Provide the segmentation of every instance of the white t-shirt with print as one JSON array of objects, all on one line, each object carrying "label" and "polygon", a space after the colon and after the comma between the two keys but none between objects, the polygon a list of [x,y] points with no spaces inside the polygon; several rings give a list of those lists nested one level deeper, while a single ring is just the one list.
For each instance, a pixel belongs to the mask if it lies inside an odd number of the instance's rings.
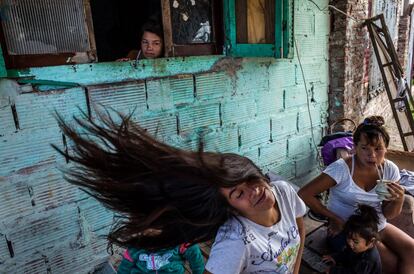
[{"label": "white t-shirt with print", "polygon": [[233,217],[220,227],[210,253],[209,259],[206,265],[206,269],[212,273],[224,274],[237,273],[293,273],[294,267],[300,244],[300,236],[296,221],[296,218],[301,217],[306,213],[306,206],[293,189],[287,182],[281,181],[271,182],[273,192],[275,196],[281,215],[280,221],[271,227],[266,227],[255,223],[241,216]]},{"label": "white t-shirt with print", "polygon": [[[339,159],[327,167],[323,172],[331,177],[336,183],[335,187],[330,188],[329,198],[327,208],[345,221],[353,214],[354,214],[359,204],[365,204],[371,206],[376,209],[380,221],[378,226],[379,232],[386,226],[386,219],[382,212],[381,201],[375,191],[375,187],[369,191],[366,191],[358,186],[353,180],[350,169],[343,159]],[[388,160],[385,160],[384,165],[384,172],[383,179],[390,180],[396,182],[400,180],[399,168],[392,162]]]}]

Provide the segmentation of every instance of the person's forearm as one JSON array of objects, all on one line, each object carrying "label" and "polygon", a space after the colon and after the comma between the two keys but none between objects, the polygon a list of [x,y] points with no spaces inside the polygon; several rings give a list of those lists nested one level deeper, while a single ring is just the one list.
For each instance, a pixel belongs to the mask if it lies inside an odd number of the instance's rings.
[{"label": "person's forearm", "polygon": [[341,218],[328,209],[327,208],[327,207],[323,205],[320,201],[320,200],[315,197],[302,197],[301,195],[301,197],[311,210],[312,210],[316,213],[323,215],[332,220],[341,220]]},{"label": "person's forearm", "polygon": [[294,270],[294,274],[298,274],[300,269],[301,262],[304,246],[306,233],[303,221],[303,217],[299,217],[301,218],[297,218],[296,221],[298,226],[299,234],[301,239],[297,257],[296,260]]},{"label": "person's forearm", "polygon": [[404,195],[402,198],[392,201],[388,202],[384,202],[386,203],[383,207],[383,213],[386,219],[392,219],[398,216],[401,212],[404,200]]}]

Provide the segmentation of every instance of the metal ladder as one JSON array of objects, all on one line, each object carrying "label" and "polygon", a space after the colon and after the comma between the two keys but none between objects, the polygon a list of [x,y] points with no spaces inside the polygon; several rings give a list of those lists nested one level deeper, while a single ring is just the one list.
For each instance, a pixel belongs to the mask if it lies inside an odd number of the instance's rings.
[{"label": "metal ladder", "polygon": [[[381,14],[364,21],[368,29],[369,34],[383,79],[384,85],[386,91],[402,142],[405,151],[414,151],[414,122],[413,115],[414,101],[409,87],[403,77],[403,71],[398,59],[395,48],[386,25],[383,14]],[[401,96],[403,92],[405,94]]]}]

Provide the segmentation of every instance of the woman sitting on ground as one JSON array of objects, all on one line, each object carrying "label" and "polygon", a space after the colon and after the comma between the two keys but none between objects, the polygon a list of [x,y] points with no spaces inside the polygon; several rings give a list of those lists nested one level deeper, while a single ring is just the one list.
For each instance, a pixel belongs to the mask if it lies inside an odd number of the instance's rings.
[{"label": "woman sitting on ground", "polygon": [[[414,240],[398,228],[386,222],[386,219],[392,219],[400,214],[404,198],[404,190],[399,184],[400,177],[398,167],[392,162],[384,158],[389,144],[390,138],[384,126],[384,119],[379,116],[372,116],[365,119],[357,128],[353,136],[355,148],[355,153],[351,158],[338,160],[327,167],[322,174],[301,189],[298,194],[314,212],[324,215],[329,219],[328,238],[328,243],[333,252],[341,251],[346,245],[346,235],[342,232],[345,221],[355,212],[357,204],[366,204],[376,208],[380,221],[378,226],[381,240],[377,245],[381,258],[384,273],[414,273],[414,265],[411,260],[414,256]],[[377,181],[382,179],[393,181],[387,185],[389,194],[388,200],[382,201],[376,192]],[[328,204],[326,208],[316,196],[330,188]]]},{"label": "woman sitting on ground", "polygon": [[122,117],[122,123],[116,123],[110,118],[101,115],[98,121],[86,120],[76,120],[81,129],[77,131],[60,119],[60,124],[66,136],[73,140],[74,146],[73,153],[61,151],[75,166],[65,174],[68,181],[83,188],[107,207],[117,212],[120,217],[108,236],[109,242],[125,247],[150,250],[157,250],[174,247],[184,243],[198,243],[215,239],[206,268],[210,273],[299,273],[305,233],[302,219],[306,209],[304,204],[289,184],[283,181],[270,182],[252,161],[236,154],[184,151],[157,141],[127,117]]}]

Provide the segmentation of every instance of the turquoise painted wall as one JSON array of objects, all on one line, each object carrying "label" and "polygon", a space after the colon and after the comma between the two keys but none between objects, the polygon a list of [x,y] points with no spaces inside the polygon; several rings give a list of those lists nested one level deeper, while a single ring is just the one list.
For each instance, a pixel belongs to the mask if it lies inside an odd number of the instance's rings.
[{"label": "turquoise painted wall", "polygon": [[[153,61],[145,60],[136,65],[132,63],[104,63],[29,69],[21,71],[8,71],[9,77],[24,77],[29,80],[42,80],[72,82],[79,86],[70,88],[51,85],[36,86],[24,85],[26,92],[17,97],[15,106],[0,107],[0,235],[0,273],[47,273],[85,273],[107,258],[106,241],[98,236],[106,234],[113,216],[96,202],[63,180],[59,168],[68,166],[65,160],[50,148],[50,142],[65,147],[63,138],[51,113],[55,108],[69,120],[89,105],[104,104],[124,112],[135,110],[133,118],[159,138],[171,144],[188,149],[195,149],[201,133],[206,141],[206,150],[235,152],[249,157],[261,166],[265,171],[272,170],[299,184],[314,176],[318,165],[313,142],[318,143],[326,120],[328,79],[328,15],[319,11],[307,0],[295,0],[295,34],[308,89],[307,95],[303,82],[297,53],[293,59],[251,58],[235,59],[218,56],[161,59]],[[318,0],[319,6],[327,6],[328,0]],[[309,116],[312,120],[314,136],[313,140]]]}]

